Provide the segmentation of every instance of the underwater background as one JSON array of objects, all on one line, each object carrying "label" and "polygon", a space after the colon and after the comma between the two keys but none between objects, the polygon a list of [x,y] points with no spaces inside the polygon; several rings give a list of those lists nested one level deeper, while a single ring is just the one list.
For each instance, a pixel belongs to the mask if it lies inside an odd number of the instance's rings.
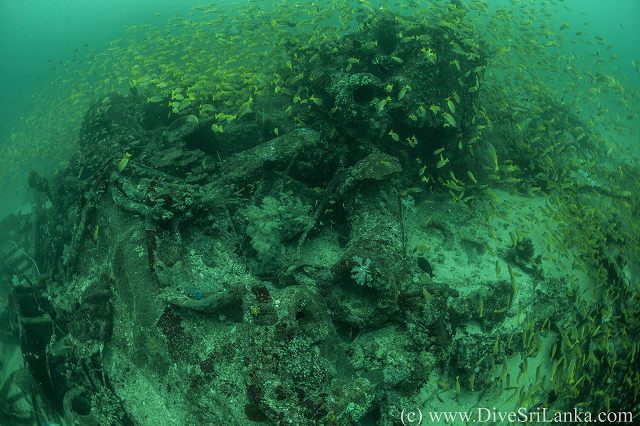
[{"label": "underwater background", "polygon": [[[0,260],[0,320],[9,326],[0,337],[0,424],[206,424],[399,425],[404,411],[469,413],[471,421],[492,417],[491,424],[516,424],[500,416],[524,410],[575,425],[585,421],[566,412],[639,413],[640,291],[640,118],[640,2],[629,0],[278,1],[221,1],[199,4],[182,1],[1,1],[0,5]],[[535,414],[521,424],[541,422]]]}]

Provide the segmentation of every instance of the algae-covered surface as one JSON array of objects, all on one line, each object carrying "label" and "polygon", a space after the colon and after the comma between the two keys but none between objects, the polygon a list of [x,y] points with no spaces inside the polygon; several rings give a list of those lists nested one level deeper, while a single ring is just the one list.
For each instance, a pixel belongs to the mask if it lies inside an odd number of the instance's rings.
[{"label": "algae-covered surface", "polygon": [[483,1],[364,3],[211,4],[194,7],[192,15],[170,18],[166,28],[137,26],[82,68],[110,76],[97,87],[80,81],[62,112],[77,119],[78,133],[67,148],[71,154],[52,176],[31,172],[28,181],[33,203],[0,223],[2,257],[3,381],[0,390],[2,424],[125,425],[390,425],[446,422],[450,423],[535,424],[550,420],[578,424],[608,413],[607,421],[629,421],[639,411],[638,329],[640,177],[635,148],[614,141],[636,137],[639,93],[613,64],[614,46],[554,18],[573,9],[555,2],[514,2],[496,8]]}]

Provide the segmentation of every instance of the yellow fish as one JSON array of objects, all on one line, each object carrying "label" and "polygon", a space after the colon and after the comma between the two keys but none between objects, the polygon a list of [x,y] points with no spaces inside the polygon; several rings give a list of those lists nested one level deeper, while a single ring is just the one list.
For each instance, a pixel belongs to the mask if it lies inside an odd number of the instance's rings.
[{"label": "yellow fish", "polygon": [[[118,173],[122,171],[126,166],[129,160],[129,158],[132,155],[127,152],[123,158],[122,158],[118,164],[117,169],[117,171]],[[96,231],[97,233],[97,228]]]},{"label": "yellow fish", "polygon": [[384,107],[387,103],[387,102],[391,100],[390,96],[389,98],[388,96],[387,98],[380,101],[377,107],[377,111],[378,113],[382,111]]},{"label": "yellow fish", "polygon": [[454,127],[457,127],[457,124],[454,118],[454,117],[447,113],[444,113],[443,117],[444,117],[448,124]]},{"label": "yellow fish", "polygon": [[516,236],[513,232],[509,232],[510,237],[513,243],[513,247],[514,249],[517,245],[517,242],[518,240]]},{"label": "yellow fish", "polygon": [[440,156],[440,160],[437,164],[436,167],[439,168],[443,167],[444,165],[450,161],[447,157],[447,159],[443,159],[443,157],[441,153]]},{"label": "yellow fish", "polygon": [[407,85],[399,92],[397,99],[400,100],[404,97],[407,91],[408,89],[409,91],[410,87],[411,86]]},{"label": "yellow fish", "polygon": [[316,104],[316,105],[321,106],[323,102],[322,99],[316,97],[312,94],[310,98],[308,99],[310,100]]},{"label": "yellow fish", "polygon": [[449,110],[450,108],[451,113],[455,113],[456,109],[454,103],[448,98],[446,99],[448,106]]},{"label": "yellow fish", "polygon": [[489,152],[494,162],[494,166],[495,166],[494,170],[496,173],[499,169],[498,163],[497,156],[494,146],[489,142],[487,142],[488,146]]}]

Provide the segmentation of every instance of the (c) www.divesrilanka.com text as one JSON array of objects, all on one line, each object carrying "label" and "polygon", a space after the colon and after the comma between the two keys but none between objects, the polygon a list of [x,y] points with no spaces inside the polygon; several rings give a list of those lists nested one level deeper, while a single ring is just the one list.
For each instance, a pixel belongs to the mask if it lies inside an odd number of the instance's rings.
[{"label": "(c) www.divesrilanka.com text", "polygon": [[493,410],[486,408],[477,408],[477,412],[429,412],[425,417],[420,410],[403,410],[401,414],[402,424],[406,426],[424,424],[453,423],[459,420],[466,423],[471,422],[477,423],[520,422],[562,423],[569,422],[618,422],[622,424],[632,421],[633,416],[631,412],[612,412],[608,413],[602,412],[595,415],[593,413],[580,411],[576,408],[572,411],[560,412],[550,411],[545,408],[529,411],[522,406],[518,411],[506,412],[497,411],[494,406]]}]

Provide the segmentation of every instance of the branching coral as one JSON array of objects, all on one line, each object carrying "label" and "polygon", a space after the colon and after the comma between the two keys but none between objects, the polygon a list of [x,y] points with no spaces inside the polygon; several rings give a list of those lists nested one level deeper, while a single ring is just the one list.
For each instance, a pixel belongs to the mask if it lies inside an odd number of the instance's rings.
[{"label": "branching coral", "polygon": [[516,246],[515,250],[517,257],[524,261],[529,261],[533,257],[534,251],[532,240],[528,238],[524,238],[518,242]]}]

